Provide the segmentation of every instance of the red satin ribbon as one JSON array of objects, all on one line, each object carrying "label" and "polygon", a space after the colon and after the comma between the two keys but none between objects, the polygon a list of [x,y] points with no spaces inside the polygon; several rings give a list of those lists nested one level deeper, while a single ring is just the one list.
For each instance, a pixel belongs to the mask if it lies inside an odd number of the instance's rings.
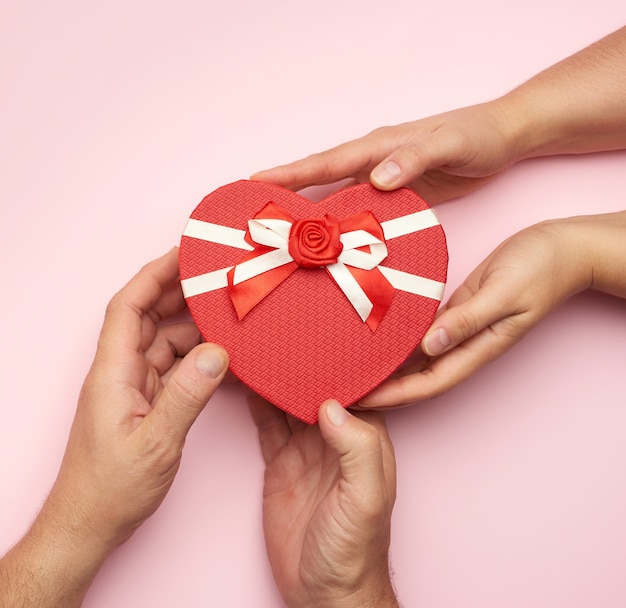
[{"label": "red satin ribbon", "polygon": [[[240,321],[246,314],[298,268],[298,264],[293,261],[234,285],[233,281],[236,265],[227,273],[229,293]],[[347,265],[346,267],[359,284],[370,301],[373,307],[366,321],[371,330],[375,331],[389,308],[395,289],[378,269],[366,270]],[[385,243],[383,228],[370,211],[363,211],[339,221],[340,234],[358,230],[364,230]],[[273,202],[268,202],[252,219],[276,219],[285,220],[293,224],[295,220],[288,212]],[[247,229],[245,239],[255,249],[240,260],[239,264],[272,251],[272,247],[262,245],[254,241]],[[359,248],[367,252],[368,247]],[[313,271],[316,269],[306,269],[306,271]],[[334,279],[328,271],[330,277]]]}]

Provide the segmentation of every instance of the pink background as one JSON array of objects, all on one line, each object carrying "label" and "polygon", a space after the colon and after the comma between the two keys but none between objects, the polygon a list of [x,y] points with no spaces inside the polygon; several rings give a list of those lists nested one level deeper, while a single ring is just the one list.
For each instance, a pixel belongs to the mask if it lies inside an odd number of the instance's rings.
[{"label": "pink background", "polygon": [[[626,22],[626,7],[617,1],[574,2],[540,0],[512,3],[493,0],[427,2],[352,0],[235,2],[155,0],[151,2],[5,2],[0,20],[1,68],[0,248],[3,281],[0,326],[2,340],[0,440],[0,553],[17,540],[35,515],[56,475],[81,382],[90,364],[104,309],[111,295],[143,264],[176,244],[187,217],[205,193],[265,167],[295,159],[365,133],[369,130],[492,98]],[[392,556],[399,596],[407,607],[623,607],[626,603],[626,449],[625,432],[626,306],[623,300],[587,292],[567,302],[513,350],[446,395],[388,416],[397,453],[399,493],[393,521]],[[84,604],[90,608],[152,606],[281,606],[264,553],[260,509],[263,468],[253,426],[240,387],[221,388],[190,433],[179,476],[160,511],[105,563]],[[475,194],[437,208],[448,237],[451,258],[447,295],[496,245],[518,229],[545,218],[623,209],[626,187],[626,153],[527,161]]]}]

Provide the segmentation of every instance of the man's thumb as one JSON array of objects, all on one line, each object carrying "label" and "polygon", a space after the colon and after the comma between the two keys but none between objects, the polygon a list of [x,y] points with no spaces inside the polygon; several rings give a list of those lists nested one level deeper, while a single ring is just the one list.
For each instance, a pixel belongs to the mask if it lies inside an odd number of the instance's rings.
[{"label": "man's thumb", "polygon": [[167,431],[177,433],[183,440],[191,426],[221,382],[228,368],[228,356],[225,350],[216,344],[201,344],[192,349],[184,358],[167,382],[150,415],[158,419],[157,424],[167,425]]},{"label": "man's thumb", "polygon": [[384,486],[383,455],[380,432],[375,426],[353,415],[346,410],[336,400],[330,399],[321,404],[319,415],[319,424],[321,433],[325,440],[339,455],[339,461],[342,475],[348,484],[358,488],[361,495],[365,495],[368,490],[376,495],[377,489]]}]

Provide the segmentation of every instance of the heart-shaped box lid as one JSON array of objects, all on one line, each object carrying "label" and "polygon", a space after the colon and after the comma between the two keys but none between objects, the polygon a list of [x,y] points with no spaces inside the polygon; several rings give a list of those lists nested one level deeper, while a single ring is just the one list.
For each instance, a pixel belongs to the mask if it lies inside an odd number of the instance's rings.
[{"label": "heart-shaped box lid", "polygon": [[229,351],[231,371],[253,390],[288,413],[308,423],[315,423],[322,400],[335,397],[345,408],[359,400],[392,374],[412,353],[431,324],[444,292],[448,259],[444,232],[433,211],[416,193],[406,188],[384,193],[365,183],[340,190],[316,204],[282,187],[261,182],[239,181],[222,187],[205,197],[193,212],[181,238],[179,258],[182,289],[193,318],[206,341],[219,343]]}]

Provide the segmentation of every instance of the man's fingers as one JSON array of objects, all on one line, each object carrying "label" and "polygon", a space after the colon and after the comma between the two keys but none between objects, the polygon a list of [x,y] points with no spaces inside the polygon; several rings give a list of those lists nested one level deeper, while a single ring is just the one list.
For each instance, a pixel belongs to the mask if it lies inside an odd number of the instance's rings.
[{"label": "man's fingers", "polygon": [[119,354],[120,348],[138,349],[142,342],[142,316],[153,308],[164,292],[169,292],[170,287],[178,279],[178,248],[174,248],[165,255],[145,265],[113,298],[108,305],[100,338],[100,349],[102,356],[110,355],[115,359]]},{"label": "man's fingers", "polygon": [[152,426],[152,431],[161,435],[170,436],[174,435],[182,443],[189,429],[221,382],[228,368],[228,357],[223,348],[213,344],[201,344],[189,352],[168,380],[153,409],[146,418]]},{"label": "man's fingers", "polygon": [[270,463],[288,442],[292,434],[287,419],[287,414],[278,408],[274,406],[256,394],[253,394],[248,397],[249,408],[258,430],[260,446],[265,464]]},{"label": "man's fingers", "polygon": [[162,325],[157,328],[156,334],[150,344],[144,351],[144,356],[147,362],[156,369],[161,377],[173,364],[177,358],[186,356],[192,348],[200,344],[202,340],[201,335],[197,327],[194,323],[176,323],[178,324]]},{"label": "man's fingers", "polygon": [[370,424],[376,428],[379,435],[383,457],[383,466],[386,483],[395,502],[396,472],[395,451],[389,434],[385,419],[384,411],[364,410],[356,412],[356,417]]}]

